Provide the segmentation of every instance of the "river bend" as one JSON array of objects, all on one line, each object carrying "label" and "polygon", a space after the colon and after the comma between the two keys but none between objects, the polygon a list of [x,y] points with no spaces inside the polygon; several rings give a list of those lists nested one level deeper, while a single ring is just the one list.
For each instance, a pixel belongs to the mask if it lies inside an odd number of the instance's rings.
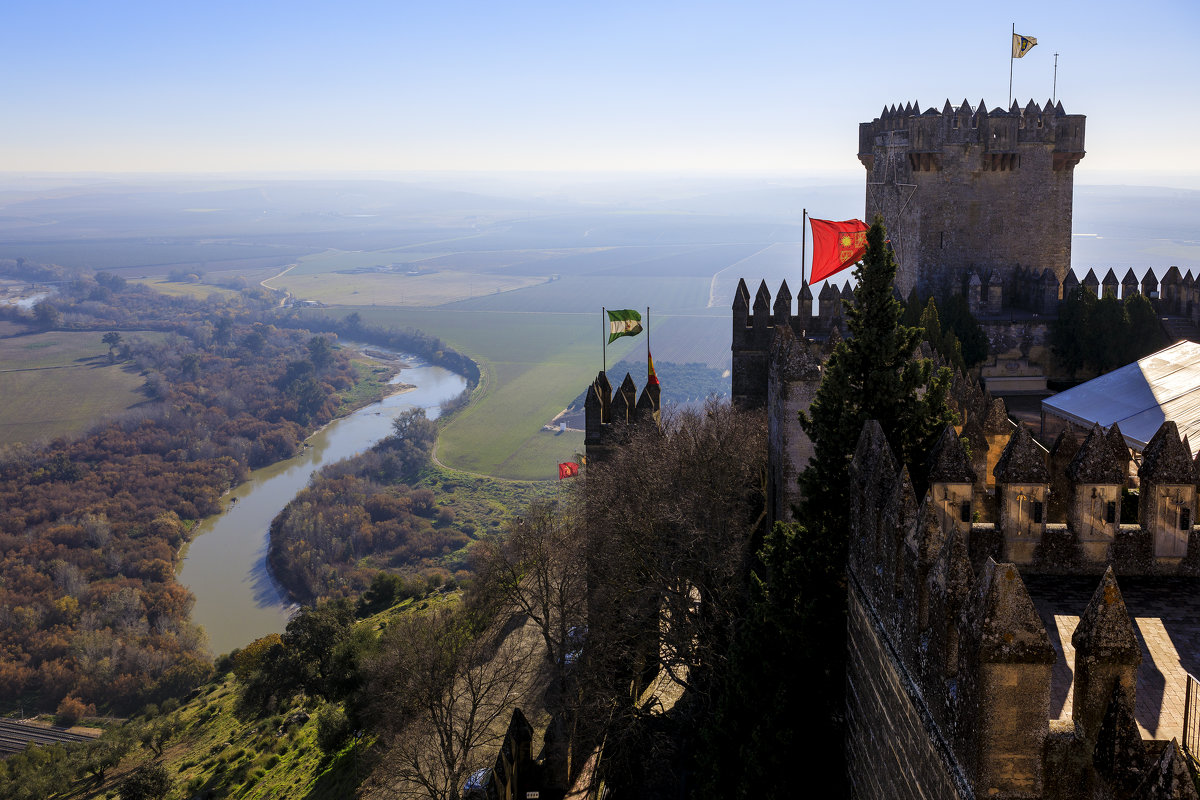
[{"label": "river bend", "polygon": [[293,608],[282,590],[270,576],[266,564],[269,525],[276,515],[307,485],[313,473],[326,465],[363,452],[390,433],[393,418],[401,411],[422,406],[430,418],[436,418],[443,402],[459,395],[467,385],[465,379],[442,368],[407,359],[414,367],[402,370],[392,383],[415,384],[417,388],[392,396],[330,423],[307,439],[307,445],[296,457],[253,471],[250,478],[230,493],[223,512],[202,522],[184,557],[179,579],[196,597],[192,620],[207,631],[211,649],[216,654],[228,652],[269,633],[282,631]]}]

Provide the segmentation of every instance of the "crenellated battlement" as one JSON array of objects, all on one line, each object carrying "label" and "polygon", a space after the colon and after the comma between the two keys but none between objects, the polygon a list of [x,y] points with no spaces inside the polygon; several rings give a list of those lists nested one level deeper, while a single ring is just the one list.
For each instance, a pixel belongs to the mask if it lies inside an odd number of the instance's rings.
[{"label": "crenellated battlement", "polygon": [[[1101,281],[1091,269],[1081,282],[1072,271],[1061,281],[1051,269],[1016,267],[1007,284],[998,272],[984,274],[968,269],[960,291],[966,291],[970,311],[985,324],[1012,322],[1023,317],[1025,324],[1042,324],[1057,317],[1062,300],[1079,288],[1097,298],[1112,297],[1123,301],[1137,294],[1147,297],[1160,314],[1185,317],[1200,326],[1200,281],[1189,270],[1183,274],[1175,265],[1167,269],[1160,283],[1153,269],[1146,269],[1140,280],[1131,268],[1119,282],[1110,267]],[[773,296],[764,281],[760,281],[752,302],[745,279],[740,279],[732,303],[733,400],[742,407],[755,408],[766,404],[770,352],[777,330],[787,326],[800,341],[827,343],[832,335],[845,336],[844,301],[853,302],[853,289],[847,281],[842,288],[829,281],[820,290],[815,314],[813,290],[804,281],[795,296],[785,279]]]},{"label": "crenellated battlement", "polygon": [[884,218],[899,266],[896,283],[904,297],[914,288],[923,296],[938,296],[962,286],[968,271],[975,271],[986,291],[993,282],[1005,308],[1015,269],[1049,269],[1061,283],[1071,268],[1071,227],[1074,168],[1084,156],[1086,116],[1066,113],[1060,102],[990,109],[982,99],[975,107],[966,101],[921,111],[919,104],[885,108],[878,118],[860,124],[857,156],[867,170],[865,218],[870,221],[877,213]]},{"label": "crenellated battlement", "polygon": [[973,106],[965,99],[955,107],[948,99],[941,110],[931,107],[922,112],[918,103],[907,103],[902,107],[885,107],[873,121],[860,123],[859,140],[859,159],[869,171],[873,168],[877,147],[903,147],[909,169],[919,172],[941,171],[943,149],[954,146],[976,145],[981,148],[980,170],[1007,172],[1019,168],[1022,145],[1050,146],[1056,157],[1051,162],[1052,169],[1058,171],[1074,166],[1084,155],[1085,115],[1066,113],[1061,102],[1048,101],[1044,107],[1031,100],[1022,108],[1015,100],[1007,111],[998,106],[990,110],[984,100]]},{"label": "crenellated battlement", "polygon": [[661,387],[656,383],[648,382],[642,389],[640,396],[631,375],[627,373],[619,387],[614,391],[605,371],[600,371],[588,389],[585,398],[585,433],[584,442],[588,460],[594,463],[603,460],[610,449],[628,435],[631,428],[643,424],[650,424],[657,428],[661,419]]},{"label": "crenellated battlement", "polygon": [[[1049,524],[1033,510],[1054,481],[1046,452],[1021,427],[1013,430],[993,471],[997,496],[1012,501],[997,539],[974,520],[973,488],[982,478],[972,465],[983,442],[972,442],[970,454],[955,430],[948,427],[929,456],[928,487],[919,498],[907,469],[899,466],[877,421],[864,425],[851,468],[853,506],[849,534],[850,729],[847,740],[856,797],[910,796],[896,780],[914,781],[923,796],[953,798],[986,797],[1032,798],[1127,797],[1150,775],[1175,771],[1183,757],[1177,745],[1141,741],[1135,720],[1136,674],[1143,655],[1115,575],[1128,573],[1111,547],[1102,559],[1082,560],[1100,581],[1074,632],[1074,697],[1070,720],[1051,720],[1050,699],[1056,652],[1010,552],[1015,539],[1043,537]],[[1089,502],[1093,486],[1112,487],[1127,479],[1128,450],[1114,449],[1111,434],[1095,429],[1070,461],[1067,476],[1080,503],[1063,530],[1078,534],[1079,514],[1095,521]],[[1167,423],[1156,451],[1141,466],[1142,486],[1195,482],[1190,460],[1177,457],[1178,433]],[[907,762],[901,774],[879,758],[879,736],[903,749]],[[1189,558],[1168,566],[1171,571],[1195,571],[1200,560],[1193,528]],[[1137,796],[1196,797],[1190,785],[1174,793]],[[1088,535],[1113,536],[1113,526],[1103,522]],[[1036,554],[1024,570],[1039,566]]]}]

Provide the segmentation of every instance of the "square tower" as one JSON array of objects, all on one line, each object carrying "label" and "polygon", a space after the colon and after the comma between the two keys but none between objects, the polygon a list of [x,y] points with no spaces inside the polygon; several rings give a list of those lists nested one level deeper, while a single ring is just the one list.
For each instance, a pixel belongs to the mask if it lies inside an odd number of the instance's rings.
[{"label": "square tower", "polygon": [[[923,297],[970,291],[968,275],[979,275],[976,292],[999,285],[1003,306],[1010,306],[1018,267],[1039,272],[1048,267],[1061,282],[1070,270],[1074,166],[1084,157],[1085,116],[1066,114],[1061,102],[1041,107],[1032,101],[1024,108],[988,110],[983,100],[976,108],[967,103],[921,112],[919,106],[887,107],[874,121],[860,124],[858,157],[867,170],[866,217],[869,222],[879,213],[886,223],[899,266],[895,283],[904,297],[915,287]],[[980,298],[986,309],[996,305],[989,296]]]}]

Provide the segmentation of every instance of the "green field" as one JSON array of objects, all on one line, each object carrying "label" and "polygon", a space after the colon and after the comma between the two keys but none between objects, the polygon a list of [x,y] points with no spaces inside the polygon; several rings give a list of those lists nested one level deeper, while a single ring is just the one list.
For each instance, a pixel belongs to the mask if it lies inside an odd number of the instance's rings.
[{"label": "green field", "polygon": [[[556,478],[555,465],[582,451],[582,432],[555,434],[541,431],[595,376],[600,367],[599,314],[477,312],[448,309],[390,309],[363,307],[338,310],[359,312],[365,321],[376,325],[417,328],[437,336],[477,361],[485,374],[477,400],[450,420],[439,439],[438,458],[450,468],[513,479],[535,480]],[[614,363],[639,345],[626,338],[609,348],[609,361]]]},{"label": "green field", "polygon": [[180,296],[191,297],[202,300],[214,295],[221,299],[227,299],[239,293],[233,290],[204,283],[188,283],[171,281],[161,278],[150,278],[146,279],[136,279],[132,282],[143,284],[156,291],[171,296]]},{"label": "green field", "polygon": [[[139,390],[143,382],[142,376],[108,362],[108,347],[101,342],[102,332],[51,332],[0,339],[0,434],[0,444],[34,441],[81,432],[108,415],[125,410],[146,400]],[[125,334],[125,338],[159,336],[155,334]]]},{"label": "green field", "polygon": [[313,300],[333,305],[432,306],[525,288],[543,282],[543,278],[528,276],[512,276],[443,270],[432,274],[411,276],[400,273],[376,273],[297,275],[294,270],[287,274],[267,281],[269,288],[287,290],[298,299]]}]

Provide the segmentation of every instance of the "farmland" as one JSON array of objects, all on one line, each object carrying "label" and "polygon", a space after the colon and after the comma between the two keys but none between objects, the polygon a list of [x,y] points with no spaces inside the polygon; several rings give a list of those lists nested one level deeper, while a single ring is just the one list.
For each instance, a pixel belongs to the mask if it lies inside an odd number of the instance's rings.
[{"label": "farmland", "polygon": [[[555,463],[573,458],[584,447],[580,431],[549,432],[543,429],[601,370],[604,324],[600,307],[650,309],[651,344],[657,360],[729,368],[729,308],[733,287],[710,308],[714,273],[747,259],[782,265],[792,254],[781,244],[774,253],[770,244],[673,244],[523,250],[467,251],[435,255],[423,250],[420,262],[401,249],[368,253],[324,253],[303,259],[300,267],[267,284],[333,306],[327,313],[358,312],[366,322],[387,327],[414,327],[439,337],[480,364],[484,377],[473,403],[446,424],[439,441],[438,458],[450,468],[513,479],[541,479],[554,476]],[[627,367],[639,385],[644,384],[646,337],[618,340],[606,353],[609,366],[629,356],[612,382],[618,383]],[[331,270],[408,263],[427,274],[313,272],[315,267]]]},{"label": "farmland", "polygon": [[[141,375],[108,362],[108,347],[102,343],[100,332],[60,332],[23,335],[0,339],[0,394],[4,399],[0,406],[0,444],[35,441],[83,431],[106,415],[121,412],[146,400],[139,390],[143,382]],[[149,333],[134,333],[125,336],[156,336]]]},{"label": "farmland", "polygon": [[[478,361],[484,377],[471,404],[445,421],[437,455],[448,468],[512,479],[550,479],[557,464],[582,450],[582,433],[543,430],[590,382],[603,365],[601,307],[650,309],[649,336],[619,340],[606,353],[614,384],[629,370],[640,387],[644,382],[647,343],[660,364],[697,364],[719,376],[730,367],[728,307],[739,276],[771,276],[772,291],[785,274],[793,281],[801,234],[795,192],[788,187],[717,182],[702,189],[668,180],[633,205],[624,190],[598,186],[599,199],[571,200],[557,189],[485,194],[413,183],[362,181],[282,181],[255,185],[236,181],[202,181],[157,192],[136,188],[117,198],[108,188],[12,204],[28,225],[16,225],[0,243],[0,257],[115,271],[172,294],[227,297],[240,278],[254,288],[260,280],[301,300],[320,301],[331,315],[358,311],[366,323],[424,330]],[[163,278],[183,271],[203,276],[197,283],[163,282]],[[45,236],[51,224],[59,238]]]},{"label": "farmland", "polygon": [[172,296],[183,296],[204,299],[210,296],[226,299],[238,294],[233,290],[205,283],[190,283],[171,281],[161,278],[147,278],[134,281],[146,285],[158,292]]},{"label": "farmland", "polygon": [[[480,312],[448,309],[392,309],[362,307],[343,310],[359,312],[365,321],[377,325],[418,328],[434,334],[480,363],[483,377],[476,401],[453,417],[439,437],[438,459],[454,469],[516,479],[542,479],[554,476],[553,465],[582,450],[582,433],[551,434],[540,431],[599,370],[598,315],[535,313]],[[615,359],[634,347],[629,343],[612,348]]]},{"label": "farmland", "polygon": [[434,306],[470,298],[477,295],[511,291],[540,283],[540,278],[444,271],[429,275],[420,275],[359,273],[346,275],[296,275],[294,270],[265,282],[270,288],[286,290],[297,298],[317,301],[330,305]]}]

